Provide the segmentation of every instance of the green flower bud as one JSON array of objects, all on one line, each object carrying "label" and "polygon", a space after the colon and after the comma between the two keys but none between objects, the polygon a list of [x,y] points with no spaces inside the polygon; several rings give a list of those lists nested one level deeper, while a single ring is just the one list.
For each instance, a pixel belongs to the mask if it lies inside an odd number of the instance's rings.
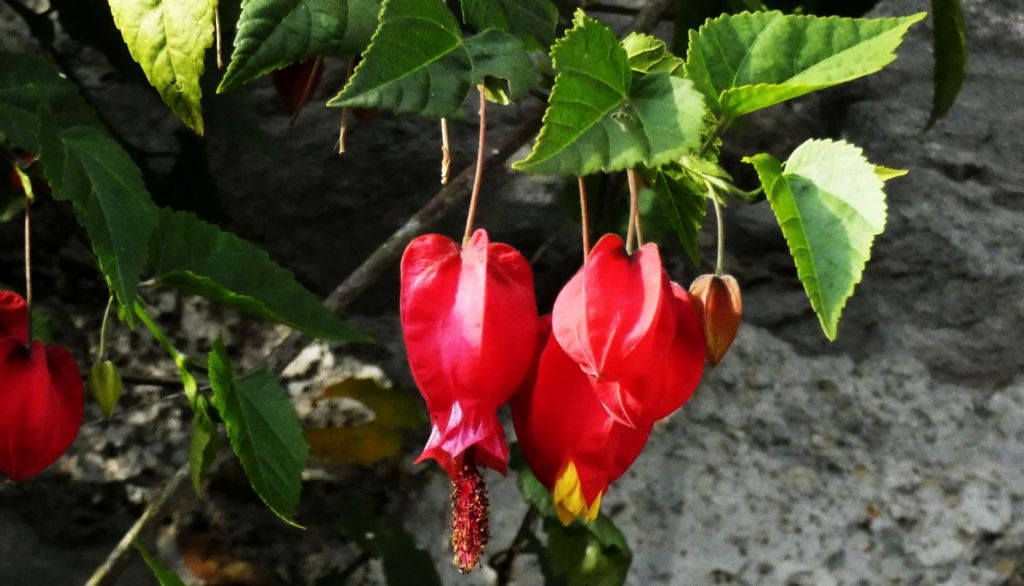
[{"label": "green flower bud", "polygon": [[88,380],[88,387],[106,417],[110,417],[122,393],[123,387],[120,373],[111,361],[105,360],[94,364]]}]

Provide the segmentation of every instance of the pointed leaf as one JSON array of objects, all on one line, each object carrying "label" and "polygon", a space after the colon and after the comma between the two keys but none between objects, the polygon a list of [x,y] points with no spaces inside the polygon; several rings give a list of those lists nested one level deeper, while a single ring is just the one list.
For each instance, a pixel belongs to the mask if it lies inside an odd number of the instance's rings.
[{"label": "pointed leaf", "polygon": [[511,33],[522,40],[529,50],[544,50],[554,41],[558,17],[558,8],[549,0],[461,0],[463,20],[481,32],[488,29],[496,29]]},{"label": "pointed leaf", "polygon": [[201,220],[188,213],[165,210],[161,213],[159,225],[150,244],[150,262],[156,279],[162,284],[180,289],[289,326],[319,338],[340,341],[369,341],[366,336],[356,331],[323,305],[317,297],[297,282],[292,274],[272,261],[265,252],[237,237]]},{"label": "pointed leaf", "polygon": [[691,31],[686,73],[704,95],[710,108],[726,118],[732,118],[879,71],[895,59],[895,51],[909,27],[924,18],[925,13],[899,18],[860,19],[787,15],[777,11],[728,15],[709,21],[697,31]]},{"label": "pointed leaf", "polygon": [[133,58],[139,63],[151,85],[156,89],[164,101],[185,124],[201,135],[204,131],[201,107],[201,90],[199,81],[204,69],[204,52],[213,44],[215,0],[109,0],[114,22],[120,31]]},{"label": "pointed leaf", "polygon": [[506,79],[509,83],[513,100],[522,96],[537,82],[537,73],[520,40],[508,33],[491,29],[464,41],[457,22],[442,0],[385,0],[379,27],[352,78],[342,92],[327,104],[332,107],[381,108],[400,113],[412,113],[435,117],[453,117],[461,115],[463,103],[470,90],[490,76]]},{"label": "pointed leaf", "polygon": [[638,166],[657,167],[697,148],[705,112],[703,101],[691,82],[662,72],[656,72],[634,78],[626,52],[608,27],[578,11],[572,29],[554,45],[552,56],[557,74],[540,134],[529,156],[512,165],[518,170],[530,173],[581,176],[600,171],[608,172]]},{"label": "pointed leaf", "polygon": [[338,55],[350,55],[359,53],[366,47],[377,25],[382,0],[243,0],[231,61],[217,91],[224,92],[272,71],[325,54]]},{"label": "pointed leaf", "polygon": [[239,378],[235,377],[222,343],[217,340],[209,357],[210,384],[213,390],[212,402],[219,412],[226,425],[231,445],[241,462],[247,476],[257,494],[279,517],[292,525],[302,486],[302,473],[308,459],[309,450],[287,391],[279,383],[274,375],[266,371],[258,371]]},{"label": "pointed leaf", "polygon": [[167,568],[136,540],[134,545],[153,574],[160,586],[186,586],[182,579],[175,573]]},{"label": "pointed leaf", "polygon": [[627,54],[629,64],[632,70],[639,73],[663,72],[682,77],[684,70],[684,64],[683,60],[671,53],[665,43],[659,39],[650,35],[636,32],[632,32],[620,41]]},{"label": "pointed leaf", "polygon": [[193,427],[189,447],[189,459],[190,475],[194,490],[197,495],[202,494],[202,484],[220,449],[220,443],[216,425],[212,421],[209,412],[209,401],[205,396],[197,395],[194,405],[195,412],[193,420]]},{"label": "pointed leaf", "polygon": [[933,107],[927,126],[929,128],[949,111],[955,101],[965,79],[967,67],[967,56],[966,33],[960,0],[932,0],[934,51],[934,88]]},{"label": "pointed leaf", "polygon": [[146,245],[156,224],[157,211],[145,187],[140,171],[122,147],[98,128],[78,126],[63,130],[58,128],[53,118],[43,114],[39,130],[40,154],[45,176],[51,185],[56,198],[71,202],[79,223],[85,228],[100,266],[120,304],[129,308],[133,303],[138,280],[146,259]]},{"label": "pointed leaf", "polygon": [[866,160],[860,148],[842,141],[809,140],[796,149],[784,166],[770,155],[762,154],[746,159],[757,171],[772,209],[780,225],[813,308],[818,315],[825,333],[830,340],[835,340],[840,313],[860,280],[875,237],[883,231],[886,219],[886,203],[882,180],[876,173],[875,166]]},{"label": "pointed leaf", "polygon": [[706,214],[707,196],[706,190],[696,183],[686,172],[673,165],[647,173],[649,187],[655,191],[663,213],[667,218],[683,249],[695,266],[699,265],[699,247],[698,236]]}]

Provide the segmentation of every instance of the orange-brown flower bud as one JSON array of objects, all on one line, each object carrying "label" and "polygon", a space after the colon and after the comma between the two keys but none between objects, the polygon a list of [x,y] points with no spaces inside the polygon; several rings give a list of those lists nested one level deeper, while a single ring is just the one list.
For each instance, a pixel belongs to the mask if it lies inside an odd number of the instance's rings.
[{"label": "orange-brown flower bud", "polygon": [[701,318],[705,340],[707,359],[713,365],[717,365],[725,354],[735,338],[741,322],[742,310],[742,303],[739,286],[736,280],[730,275],[719,276],[711,274],[706,274],[697,278],[691,285],[689,290]]}]

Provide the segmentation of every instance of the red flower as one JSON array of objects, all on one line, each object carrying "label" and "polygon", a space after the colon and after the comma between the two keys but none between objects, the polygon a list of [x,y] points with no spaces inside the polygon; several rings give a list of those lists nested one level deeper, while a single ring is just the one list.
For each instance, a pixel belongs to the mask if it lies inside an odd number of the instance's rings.
[{"label": "red flower", "polygon": [[422,236],[410,243],[403,256],[401,268],[401,322],[410,369],[430,412],[432,434],[418,462],[433,457],[453,479],[453,541],[456,552],[456,564],[465,571],[476,565],[487,538],[485,494],[477,463],[505,473],[509,451],[496,412],[527,377],[537,352],[539,326],[530,265],[518,251],[504,244],[490,244],[485,230],[478,230],[463,249],[447,238],[434,234]]},{"label": "red flower", "polygon": [[596,519],[602,498],[611,483],[623,474],[640,453],[651,431],[651,427],[631,428],[617,422],[596,398],[592,381],[563,350],[554,335],[550,335],[541,355],[535,377],[512,400],[512,411],[515,428],[525,459],[536,476],[551,492],[559,518],[566,524],[578,516],[588,520]]},{"label": "red flower", "polygon": [[19,295],[11,291],[0,291],[0,338],[13,337],[24,343],[28,342],[29,335],[28,328],[28,310],[25,300]]},{"label": "red flower", "polygon": [[28,310],[23,299],[12,292],[0,292],[0,360],[0,471],[16,482],[37,474],[54,462],[72,443],[80,428],[84,407],[82,378],[75,360],[66,349],[56,346],[45,346],[38,341],[26,347]]}]

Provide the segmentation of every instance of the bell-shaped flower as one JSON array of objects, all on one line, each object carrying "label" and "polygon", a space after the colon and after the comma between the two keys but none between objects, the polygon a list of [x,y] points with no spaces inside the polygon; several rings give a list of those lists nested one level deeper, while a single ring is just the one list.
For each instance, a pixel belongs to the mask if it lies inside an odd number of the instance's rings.
[{"label": "bell-shaped flower", "polygon": [[37,341],[27,348],[23,341],[15,337],[5,337],[0,340],[0,468],[6,476],[15,481],[20,481],[37,474],[54,462],[73,442],[81,425],[84,408],[82,376],[73,357],[64,347],[46,346]]},{"label": "bell-shaped flower", "polygon": [[703,332],[707,349],[707,359],[713,365],[717,365],[724,356],[737,335],[742,316],[742,302],[739,285],[732,275],[720,275],[706,274],[697,278],[690,286],[690,293],[694,299],[701,317]]},{"label": "bell-shaped flower", "polygon": [[534,376],[512,400],[512,411],[515,428],[526,461],[538,479],[551,491],[556,510],[563,523],[567,524],[577,517],[592,521],[598,514],[601,500],[611,483],[623,474],[640,453],[651,431],[651,427],[633,428],[621,424],[612,418],[593,392],[592,377],[583,372],[552,335],[544,347]]},{"label": "bell-shaped flower", "polygon": [[616,235],[610,234],[602,237],[592,249],[585,264],[567,283],[557,297],[552,314],[553,335],[564,350],[586,373],[606,382],[644,374],[651,368],[652,360],[664,352],[675,331],[674,317],[667,299],[671,297],[668,277],[663,269],[659,252],[656,244],[647,244],[631,255],[626,252],[622,239]]},{"label": "bell-shaped flower", "polygon": [[478,464],[506,473],[508,448],[495,411],[508,400],[530,372],[537,354],[539,325],[534,294],[532,270],[523,255],[506,244],[490,243],[486,232],[478,229],[463,249],[447,238],[432,233],[415,239],[405,251],[401,266],[401,320],[409,366],[420,391],[426,401],[432,425],[432,433],[418,462],[432,457],[444,468],[453,481],[453,543],[456,553],[455,563],[465,571],[476,565],[487,538],[486,495]]},{"label": "bell-shaped flower", "polygon": [[630,427],[647,427],[681,407],[692,395],[701,380],[704,366],[705,344],[696,304],[684,289],[676,283],[671,283],[670,307],[663,311],[673,313],[674,335],[662,354],[653,359],[645,373],[639,376],[612,381],[593,379],[592,384],[596,395],[612,416]]},{"label": "bell-shaped flower", "polygon": [[28,325],[28,310],[25,300],[13,291],[0,291],[0,338],[11,336],[17,339],[26,344],[29,338]]}]

